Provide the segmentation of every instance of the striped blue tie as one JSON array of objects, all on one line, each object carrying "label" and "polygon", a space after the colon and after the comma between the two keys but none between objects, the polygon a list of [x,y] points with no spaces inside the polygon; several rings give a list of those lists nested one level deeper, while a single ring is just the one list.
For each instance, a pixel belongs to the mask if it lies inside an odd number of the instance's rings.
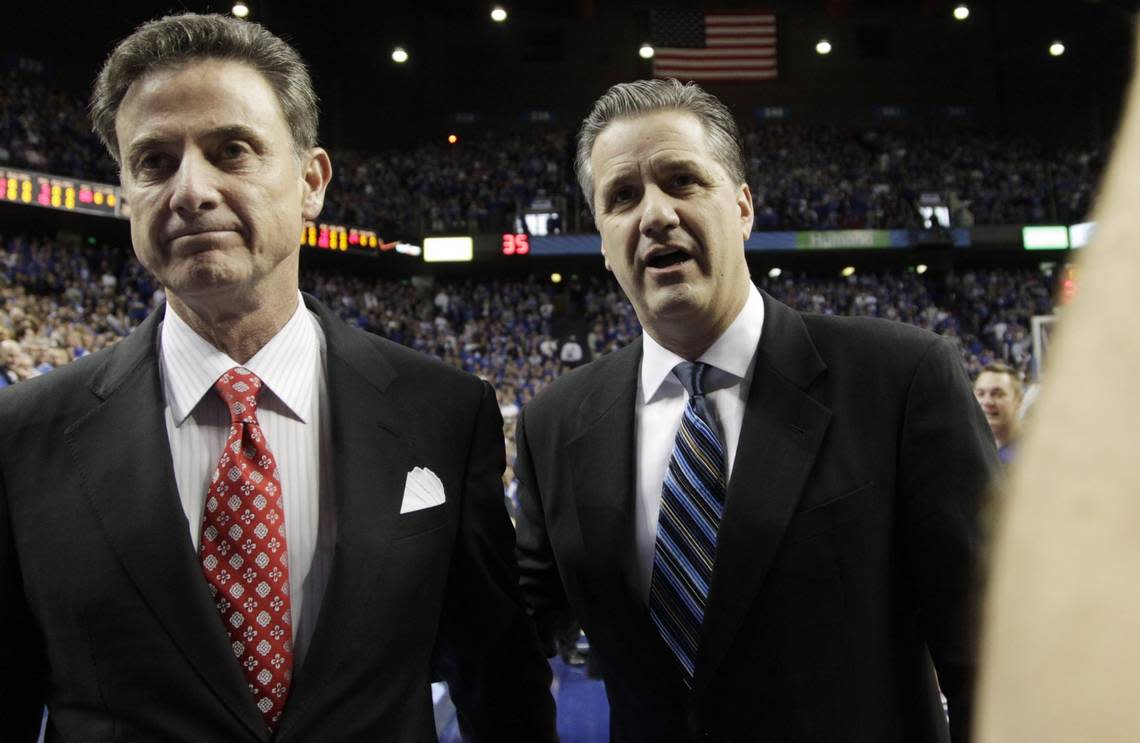
[{"label": "striped blue tie", "polygon": [[686,684],[691,688],[699,645],[700,631],[713,570],[718,530],[722,518],[726,492],[725,455],[715,419],[704,396],[702,377],[708,366],[702,363],[683,362],[674,367],[674,373],[681,381],[689,395],[664,481],[651,582],[649,607],[652,620],[683,669]]}]

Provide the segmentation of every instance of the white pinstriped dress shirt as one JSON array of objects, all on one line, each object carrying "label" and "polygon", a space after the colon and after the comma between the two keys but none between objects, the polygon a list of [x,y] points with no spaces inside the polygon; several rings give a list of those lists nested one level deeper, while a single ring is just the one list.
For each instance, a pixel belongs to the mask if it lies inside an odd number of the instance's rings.
[{"label": "white pinstriped dress shirt", "polygon": [[[244,365],[264,382],[258,406],[258,420],[279,467],[285,516],[295,664],[299,666],[307,649],[329,577],[336,532],[328,419],[328,395],[325,374],[325,338],[319,322],[298,297],[298,307],[289,322]],[[225,405],[211,388],[220,375],[239,364],[198,335],[168,306],[159,335],[159,357],[165,401],[165,420],[179,496],[188,521],[194,549],[198,549],[205,496],[229,431],[230,417]]]}]

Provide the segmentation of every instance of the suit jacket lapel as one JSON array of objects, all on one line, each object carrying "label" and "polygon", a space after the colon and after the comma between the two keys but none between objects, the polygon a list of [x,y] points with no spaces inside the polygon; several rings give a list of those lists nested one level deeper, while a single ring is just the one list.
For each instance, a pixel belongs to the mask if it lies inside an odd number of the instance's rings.
[{"label": "suit jacket lapel", "polygon": [[396,526],[406,475],[412,464],[411,446],[404,432],[406,415],[386,389],[398,375],[372,343],[354,332],[323,305],[306,296],[306,303],[319,317],[326,336],[326,361],[337,535],[331,572],[305,662],[297,671],[277,739],[284,740],[315,697],[326,698],[337,682],[337,668],[353,654],[352,644],[345,637],[364,636],[376,630],[361,626],[358,608],[377,584],[379,567]]},{"label": "suit jacket lapel", "polygon": [[781,539],[798,502],[830,420],[831,411],[808,394],[807,388],[827,368],[816,352],[800,315],[765,294],[765,321],[757,356],[734,466],[729,483],[725,513],[719,533],[715,568],[702,629],[702,644],[694,679],[694,698],[704,690],[722,662],[766,576]]},{"label": "suit jacket lapel", "polygon": [[[259,739],[267,740],[267,732],[232,653],[229,641],[209,592],[190,538],[189,527],[178,496],[163,413],[163,393],[156,350],[157,333],[164,311],[160,308],[115,348],[90,386],[98,404],[91,412],[64,430],[65,439],[83,479],[84,493],[110,545],[152,612],[200,677],[228,709]],[[113,441],[113,454],[107,447]]]},{"label": "suit jacket lapel", "polygon": [[605,556],[604,561],[620,567],[612,573],[620,582],[614,595],[639,595],[638,587],[634,522],[636,491],[634,460],[635,454],[634,420],[641,342],[641,338],[615,354],[604,374],[604,384],[596,384],[577,412],[581,428],[566,446],[566,455],[572,464],[572,491],[586,551],[593,556]]},{"label": "suit jacket lapel", "polygon": [[[650,617],[640,583],[635,523],[637,493],[635,472],[636,438],[634,420],[642,346],[641,338],[606,359],[606,367],[598,370],[603,377],[577,411],[582,427],[565,447],[566,462],[572,462],[572,492],[584,545],[592,563],[613,568],[599,573],[602,583],[592,583],[591,593],[606,604],[599,613],[610,625],[623,628],[625,649],[621,657],[630,658],[637,667],[635,676],[660,686],[653,694],[665,694],[680,699],[680,677]],[[617,674],[631,675],[618,669]]]}]

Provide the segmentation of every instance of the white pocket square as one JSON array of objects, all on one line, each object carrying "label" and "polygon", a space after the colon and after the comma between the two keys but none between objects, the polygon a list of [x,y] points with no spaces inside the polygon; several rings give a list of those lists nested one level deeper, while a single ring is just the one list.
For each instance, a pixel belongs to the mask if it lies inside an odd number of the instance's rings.
[{"label": "white pocket square", "polygon": [[444,488],[442,483],[439,479],[431,470],[417,466],[408,472],[400,513],[403,514],[443,504],[445,500]]}]

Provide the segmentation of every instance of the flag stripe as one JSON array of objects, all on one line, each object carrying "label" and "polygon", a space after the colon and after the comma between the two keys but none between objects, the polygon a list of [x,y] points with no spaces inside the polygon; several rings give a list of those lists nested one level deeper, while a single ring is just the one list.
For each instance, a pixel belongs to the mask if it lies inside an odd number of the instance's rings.
[{"label": "flag stripe", "polygon": [[721,48],[696,50],[692,49],[674,48],[656,49],[655,54],[657,60],[666,59],[711,59],[734,58],[743,60],[761,58],[773,58],[777,55],[774,47],[767,48]]},{"label": "flag stripe", "polygon": [[672,77],[681,80],[729,81],[750,80],[777,79],[777,71],[744,71],[722,70],[700,71],[674,70],[666,68],[654,72],[659,77]]},{"label": "flag stripe", "polygon": [[746,36],[734,36],[732,37],[725,37],[711,38],[706,40],[706,48],[724,47],[727,48],[769,48],[774,47],[775,43],[774,38],[768,39]]},{"label": "flag stripe", "polygon": [[706,28],[706,36],[709,40],[735,37],[751,39],[774,39],[776,35],[775,28],[729,26],[721,28]]},{"label": "flag stripe", "polygon": [[757,23],[775,25],[776,18],[774,14],[761,14],[749,13],[745,14],[726,12],[710,12],[705,14],[705,22],[709,25],[720,23],[722,24],[727,23],[737,24],[748,23]]},{"label": "flag stripe", "polygon": [[691,70],[698,70],[716,68],[722,68],[728,70],[770,70],[775,71],[777,65],[771,60],[758,60],[736,61],[728,63],[722,60],[672,60],[665,66],[676,69]]}]

